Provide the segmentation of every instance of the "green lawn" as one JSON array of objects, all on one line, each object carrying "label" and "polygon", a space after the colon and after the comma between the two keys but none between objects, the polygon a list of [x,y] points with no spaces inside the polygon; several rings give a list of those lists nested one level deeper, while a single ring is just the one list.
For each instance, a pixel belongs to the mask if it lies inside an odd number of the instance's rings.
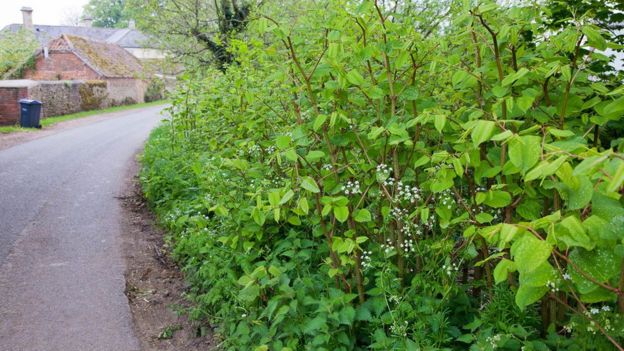
[{"label": "green lawn", "polygon": [[[99,110],[84,111],[72,114],[49,117],[41,119],[42,129],[60,122],[102,114],[139,108],[159,105],[167,103],[166,99],[158,101],[129,105],[117,106]],[[10,126],[0,126],[0,134],[6,134],[16,132],[36,132],[40,129],[30,128],[23,128],[17,125]]]}]

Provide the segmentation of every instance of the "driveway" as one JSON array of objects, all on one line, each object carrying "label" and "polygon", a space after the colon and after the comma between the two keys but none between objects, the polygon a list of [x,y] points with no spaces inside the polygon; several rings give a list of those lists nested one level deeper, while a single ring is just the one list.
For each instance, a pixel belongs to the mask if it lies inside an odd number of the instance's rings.
[{"label": "driveway", "polygon": [[129,175],[127,169],[151,130],[163,117],[159,114],[163,106],[158,106],[98,116],[92,119],[93,123],[85,123],[0,150],[0,350],[20,351],[139,350],[139,343],[133,334],[132,319],[124,291],[124,277],[125,265],[121,250],[120,207],[119,197]]}]

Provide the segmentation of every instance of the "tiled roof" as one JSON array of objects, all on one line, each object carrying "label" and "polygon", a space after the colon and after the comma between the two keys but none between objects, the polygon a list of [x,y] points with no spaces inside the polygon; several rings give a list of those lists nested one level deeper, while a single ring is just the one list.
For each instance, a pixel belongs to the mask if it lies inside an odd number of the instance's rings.
[{"label": "tiled roof", "polygon": [[[69,26],[41,25],[34,25],[34,32],[36,37],[42,46],[46,46],[50,41],[64,34],[83,37],[92,40],[101,41],[105,41],[119,45],[124,48],[151,48],[149,37],[135,29],[123,29],[103,28],[91,27]],[[22,28],[22,24],[11,24],[2,29],[16,32]]]},{"label": "tiled roof", "polygon": [[108,43],[101,41],[96,41],[77,36],[64,35],[50,42],[49,47],[51,52],[55,50],[62,51],[72,51],[96,72],[105,77],[112,78],[134,78],[142,71],[142,67],[138,59],[117,44]]}]

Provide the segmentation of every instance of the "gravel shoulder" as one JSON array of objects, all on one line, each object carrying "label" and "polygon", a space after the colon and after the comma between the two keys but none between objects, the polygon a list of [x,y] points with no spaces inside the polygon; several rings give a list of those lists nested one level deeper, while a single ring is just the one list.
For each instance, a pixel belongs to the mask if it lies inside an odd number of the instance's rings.
[{"label": "gravel shoulder", "polygon": [[188,287],[185,283],[183,275],[168,254],[168,249],[163,239],[165,234],[156,224],[154,216],[145,203],[136,174],[139,168],[136,161],[129,167],[127,186],[121,198],[124,215],[122,219],[122,247],[127,269],[125,274],[126,284],[126,292],[133,318],[135,333],[141,344],[143,350],[191,351],[216,349],[216,344],[211,331],[207,327],[188,319],[183,311],[188,308],[189,304],[184,295]]}]

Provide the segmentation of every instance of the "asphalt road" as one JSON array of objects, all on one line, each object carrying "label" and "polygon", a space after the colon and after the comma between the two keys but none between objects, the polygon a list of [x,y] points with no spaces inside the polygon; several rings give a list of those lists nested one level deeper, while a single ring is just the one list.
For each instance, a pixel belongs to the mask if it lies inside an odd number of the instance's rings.
[{"label": "asphalt road", "polygon": [[93,351],[100,350],[113,351],[140,350],[139,342],[133,334],[132,319],[124,291],[124,260],[121,252],[120,203],[118,198],[129,177],[128,168],[150,131],[163,118],[160,114],[161,106],[118,112],[114,116],[17,145],[0,151],[0,351]]}]

